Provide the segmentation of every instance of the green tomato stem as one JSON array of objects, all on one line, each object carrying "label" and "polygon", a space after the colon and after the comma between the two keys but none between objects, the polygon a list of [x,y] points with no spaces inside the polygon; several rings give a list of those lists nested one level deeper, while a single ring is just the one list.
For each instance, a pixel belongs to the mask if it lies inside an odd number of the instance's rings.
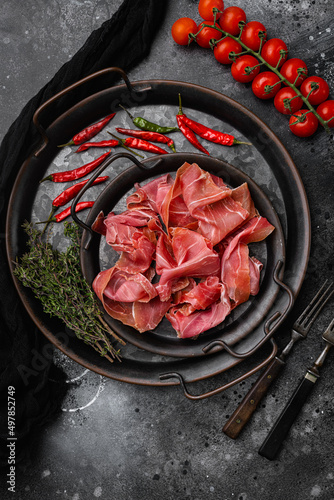
[{"label": "green tomato stem", "polygon": [[[221,29],[219,25],[215,26],[216,30],[238,42],[247,53],[251,54],[259,60],[261,64],[266,65],[268,69],[275,73],[280,79],[284,83],[295,91],[295,92],[302,100],[308,108],[316,117],[323,126],[328,134],[330,131],[330,127],[328,126],[326,121],[321,118],[321,117],[309,102],[308,97],[309,95],[306,97],[301,93],[298,87],[297,87],[283,76],[278,69],[269,64],[260,54],[261,50],[261,43],[259,51],[257,52],[249,48],[246,44],[241,41],[241,36],[243,29],[245,25],[240,23],[241,25],[241,30],[238,36],[235,36]],[[212,27],[212,26],[204,24],[202,27]],[[262,43],[263,41],[262,36],[260,38]]]}]

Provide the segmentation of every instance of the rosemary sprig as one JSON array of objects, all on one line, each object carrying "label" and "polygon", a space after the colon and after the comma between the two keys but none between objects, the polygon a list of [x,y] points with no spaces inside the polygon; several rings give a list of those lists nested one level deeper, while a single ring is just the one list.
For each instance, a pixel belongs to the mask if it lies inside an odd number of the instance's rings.
[{"label": "rosemary sprig", "polygon": [[111,362],[115,359],[120,360],[120,353],[112,344],[109,334],[124,345],[124,341],[111,331],[104,320],[96,298],[82,274],[80,266],[80,228],[74,223],[64,222],[64,235],[70,239],[70,244],[64,252],[54,249],[51,244],[42,240],[42,233],[33,227],[32,223],[24,222],[23,227],[28,236],[28,250],[16,264],[14,271],[15,276],[21,281],[23,285],[30,288],[37,299],[41,301],[44,312],[51,316],[60,318],[75,334],[80,339],[92,347]]}]

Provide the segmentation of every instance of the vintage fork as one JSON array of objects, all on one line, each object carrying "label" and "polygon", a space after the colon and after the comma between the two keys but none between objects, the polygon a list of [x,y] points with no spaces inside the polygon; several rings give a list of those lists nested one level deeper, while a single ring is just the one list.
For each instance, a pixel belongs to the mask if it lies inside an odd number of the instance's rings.
[{"label": "vintage fork", "polygon": [[323,364],[331,347],[334,346],[334,318],[321,336],[326,343],[326,346],[314,363],[307,371],[279,417],[270,431],[267,437],[259,450],[259,454],[270,460],[274,459],[289,431],[292,425],[299,413],[308,396],[312,390],[320,376],[319,369]]},{"label": "vintage fork", "polygon": [[297,341],[306,337],[317,317],[334,292],[331,282],[327,287],[328,280],[327,279],[308,305],[295,322],[292,328],[291,339],[279,356],[276,356],[260,376],[226,423],[223,428],[223,433],[235,440],[239,434],[251,417],[259,403],[264,397],[272,383],[278,376],[281,370],[285,365],[287,356],[290,352],[293,346]]}]

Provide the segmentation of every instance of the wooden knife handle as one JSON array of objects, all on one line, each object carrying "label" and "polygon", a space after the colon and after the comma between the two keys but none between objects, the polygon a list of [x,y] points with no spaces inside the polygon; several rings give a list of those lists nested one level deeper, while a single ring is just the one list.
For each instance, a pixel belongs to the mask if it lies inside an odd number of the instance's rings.
[{"label": "wooden knife handle", "polygon": [[308,371],[307,373],[303,378],[291,397],[286,406],[277,420],[259,450],[259,454],[270,460],[274,460],[280,448],[290,429],[317,380],[318,376]]},{"label": "wooden knife handle", "polygon": [[275,357],[260,376],[229,419],[223,428],[223,432],[232,439],[236,439],[243,428],[250,419],[260,401],[262,400],[274,380],[276,379],[285,363],[285,362],[276,357]]}]

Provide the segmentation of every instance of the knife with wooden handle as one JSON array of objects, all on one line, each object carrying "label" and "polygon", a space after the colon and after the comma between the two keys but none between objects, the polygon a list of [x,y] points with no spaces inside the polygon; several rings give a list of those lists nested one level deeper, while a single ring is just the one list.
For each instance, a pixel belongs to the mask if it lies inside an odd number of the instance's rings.
[{"label": "knife with wooden handle", "polygon": [[322,309],[333,294],[334,290],[331,290],[332,282],[326,289],[327,281],[326,280],[306,308],[294,323],[292,329],[291,337],[289,342],[280,355],[275,357],[245,397],[241,403],[223,427],[223,432],[232,439],[236,439],[243,428],[251,417],[259,403],[263,398],[271,385],[278,376],[281,370],[286,365],[285,360],[297,340],[305,339],[312,325]]},{"label": "knife with wooden handle", "polygon": [[246,424],[250,419],[252,415],[274,381],[278,376],[282,369],[286,364],[285,359],[291,350],[295,342],[305,337],[293,329],[290,341],[289,342],[280,355],[275,357],[260,376],[234,412],[223,427],[223,432],[232,439],[236,439]]},{"label": "knife with wooden handle", "polygon": [[323,364],[330,350],[334,344],[334,318],[321,337],[327,342],[325,347],[310,369],[309,368],[296,389],[282,412],[273,426],[259,450],[259,454],[270,460],[274,460],[291,427],[320,376],[319,369]]}]

